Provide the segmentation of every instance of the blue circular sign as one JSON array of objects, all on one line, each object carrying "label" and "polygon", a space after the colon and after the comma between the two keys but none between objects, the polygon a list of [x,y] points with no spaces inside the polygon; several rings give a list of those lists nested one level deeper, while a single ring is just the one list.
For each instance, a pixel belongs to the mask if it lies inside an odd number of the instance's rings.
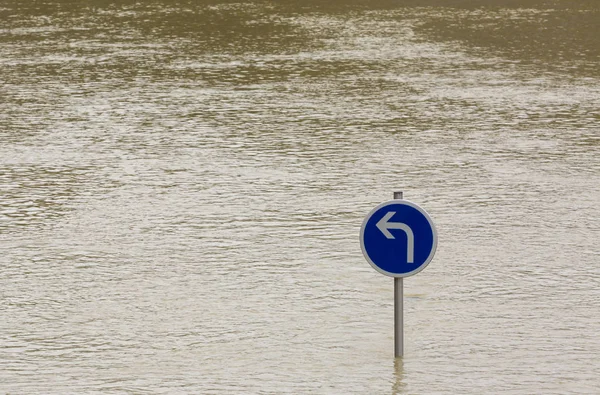
[{"label": "blue circular sign", "polygon": [[425,268],[433,258],[437,245],[437,233],[433,222],[425,210],[413,202],[398,199],[382,203],[374,208],[365,218],[361,227],[360,234],[361,249],[367,261],[378,271],[383,274],[394,277],[406,277],[416,274]]}]

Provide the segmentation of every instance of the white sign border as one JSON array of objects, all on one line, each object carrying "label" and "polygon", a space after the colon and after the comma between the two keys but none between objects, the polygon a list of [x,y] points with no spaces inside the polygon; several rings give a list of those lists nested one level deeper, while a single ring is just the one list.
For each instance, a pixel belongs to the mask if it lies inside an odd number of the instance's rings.
[{"label": "white sign border", "polygon": [[[368,263],[378,272],[387,276],[398,278],[408,277],[416,274],[423,270],[430,263],[434,256],[437,248],[438,240],[437,230],[433,221],[429,215],[424,209],[414,202],[403,199],[394,199],[382,203],[373,208],[363,220],[360,231],[360,244],[362,252]],[[393,204],[401,204],[409,206],[419,211],[426,219],[431,227],[433,236],[433,242],[431,251],[424,263],[417,268],[410,272],[400,274],[388,272],[377,266],[370,258],[365,248],[364,241],[364,235],[366,224],[375,212],[382,208]]]}]

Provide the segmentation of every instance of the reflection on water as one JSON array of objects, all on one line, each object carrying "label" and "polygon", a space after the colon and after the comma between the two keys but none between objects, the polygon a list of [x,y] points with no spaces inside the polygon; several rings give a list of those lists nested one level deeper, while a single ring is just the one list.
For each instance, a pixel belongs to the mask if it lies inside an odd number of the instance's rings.
[{"label": "reflection on water", "polygon": [[394,377],[395,380],[392,389],[392,394],[401,394],[405,393],[406,387],[404,380],[404,360],[401,358],[394,358],[394,368],[395,372]]},{"label": "reflection on water", "polygon": [[[166,392],[219,393],[594,393],[600,385],[597,305],[600,301],[599,237],[600,157],[599,9],[595,1],[533,1],[433,0],[300,2],[154,1],[17,1],[0,5],[0,306],[0,393]],[[427,270],[405,281],[406,358],[393,362],[392,281],[373,271],[360,254],[358,231],[364,215],[396,189],[428,209],[441,233],[438,254]]]}]

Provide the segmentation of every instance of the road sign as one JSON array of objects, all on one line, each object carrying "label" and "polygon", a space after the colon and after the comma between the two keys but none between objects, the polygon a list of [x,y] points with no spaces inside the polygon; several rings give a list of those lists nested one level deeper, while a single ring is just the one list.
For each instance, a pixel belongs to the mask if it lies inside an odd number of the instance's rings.
[{"label": "road sign", "polygon": [[395,199],[381,204],[374,208],[364,219],[360,232],[361,249],[367,261],[378,271],[383,274],[394,277],[406,277],[416,274],[425,268],[433,258],[437,244],[437,233],[433,222],[425,210],[416,204],[407,200]]}]

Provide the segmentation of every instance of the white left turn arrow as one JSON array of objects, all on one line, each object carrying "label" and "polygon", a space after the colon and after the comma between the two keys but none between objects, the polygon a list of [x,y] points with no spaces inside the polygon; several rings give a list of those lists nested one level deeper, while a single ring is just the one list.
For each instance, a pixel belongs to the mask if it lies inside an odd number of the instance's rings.
[{"label": "white left turn arrow", "polygon": [[414,263],[414,235],[412,230],[407,224],[398,222],[387,222],[397,213],[390,211],[382,218],[378,221],[376,225],[379,230],[384,234],[387,239],[395,239],[394,235],[388,229],[398,229],[402,230],[406,233],[407,237],[407,263]]}]

